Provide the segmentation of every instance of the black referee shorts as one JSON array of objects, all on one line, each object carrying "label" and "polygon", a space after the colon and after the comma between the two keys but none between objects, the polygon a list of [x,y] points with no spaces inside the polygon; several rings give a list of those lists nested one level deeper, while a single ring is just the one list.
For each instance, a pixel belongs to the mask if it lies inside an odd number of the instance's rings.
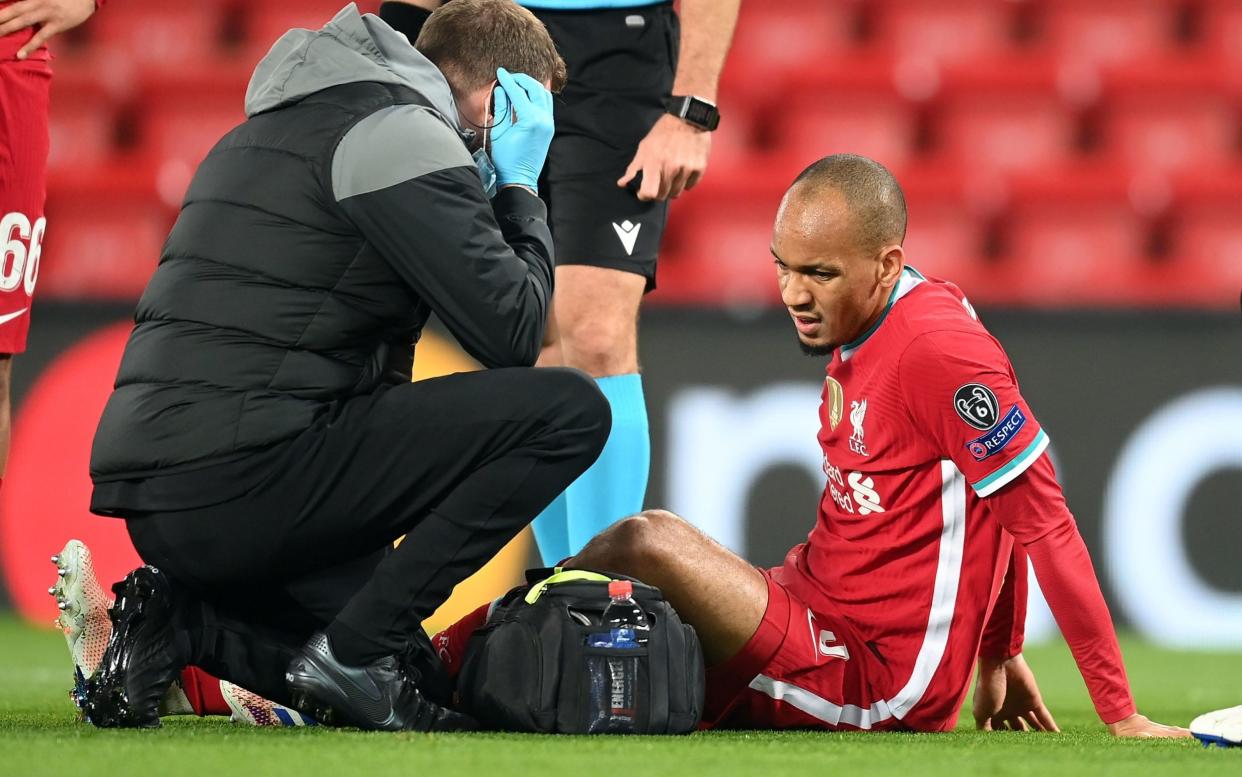
[{"label": "black referee shorts", "polygon": [[648,7],[578,11],[534,11],[547,27],[568,67],[568,84],[555,101],[556,130],[539,189],[547,204],[558,264],[590,265],[639,274],[647,279],[647,291],[655,288],[656,260],[669,209],[666,202],[641,202],[633,192],[615,185],[632,160],[640,142],[664,112],[663,101],[672,91],[680,37],[678,20],[671,2]]}]

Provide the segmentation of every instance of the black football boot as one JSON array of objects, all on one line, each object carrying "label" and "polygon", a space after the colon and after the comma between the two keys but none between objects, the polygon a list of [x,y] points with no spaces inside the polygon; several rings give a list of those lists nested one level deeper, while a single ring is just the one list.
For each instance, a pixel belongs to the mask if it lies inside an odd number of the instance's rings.
[{"label": "black football boot", "polygon": [[177,645],[174,628],[172,591],[168,578],[155,567],[145,566],[136,569],[112,587],[117,599],[109,611],[112,624],[112,632],[97,671],[87,683],[84,714],[91,723],[102,728],[147,728],[160,726],[159,705],[164,693],[184,668],[186,660]]},{"label": "black football boot", "polygon": [[432,702],[441,706],[449,707],[453,705],[454,697],[454,684],[425,631],[419,627],[404,655],[400,658],[409,679],[413,680],[423,695]]},{"label": "black football boot", "polygon": [[470,717],[451,710],[428,699],[420,690],[408,662],[394,656],[386,656],[364,666],[347,666],[335,658],[327,634],[318,631],[291,662],[286,673],[286,680],[295,707],[319,721],[331,725],[350,725],[369,730],[460,731],[476,730],[478,724]]}]

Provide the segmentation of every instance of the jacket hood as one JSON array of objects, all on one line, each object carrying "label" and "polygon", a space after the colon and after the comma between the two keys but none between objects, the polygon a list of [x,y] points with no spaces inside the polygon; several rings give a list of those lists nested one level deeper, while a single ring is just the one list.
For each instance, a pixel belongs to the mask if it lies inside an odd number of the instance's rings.
[{"label": "jacket hood", "polygon": [[460,131],[458,115],[448,82],[434,64],[414,48],[406,37],[372,14],[361,14],[355,3],[350,3],[320,30],[296,28],[285,33],[259,63],[250,81],[245,98],[245,112],[248,117],[290,104],[323,89],[348,83],[375,82],[404,86],[419,92],[456,129]]}]

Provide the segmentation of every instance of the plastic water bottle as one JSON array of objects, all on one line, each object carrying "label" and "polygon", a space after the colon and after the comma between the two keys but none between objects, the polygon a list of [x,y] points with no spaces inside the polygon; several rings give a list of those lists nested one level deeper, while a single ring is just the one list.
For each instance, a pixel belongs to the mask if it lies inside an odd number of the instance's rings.
[{"label": "plastic water bottle", "polygon": [[[600,642],[591,646],[604,647],[632,648],[646,645],[649,639],[650,627],[646,613],[633,598],[633,584],[627,580],[609,582],[610,602],[603,611],[600,624],[608,631],[591,634],[591,639]],[[612,644],[602,644],[606,641]]]},{"label": "plastic water bottle", "polygon": [[600,651],[586,657],[590,683],[592,719],[587,733],[633,733],[636,724],[639,684],[639,657],[629,651],[646,646],[649,638],[650,625],[645,612],[633,598],[633,587],[631,581],[612,581],[609,585],[610,602],[601,615],[601,630],[587,635],[587,645]]}]

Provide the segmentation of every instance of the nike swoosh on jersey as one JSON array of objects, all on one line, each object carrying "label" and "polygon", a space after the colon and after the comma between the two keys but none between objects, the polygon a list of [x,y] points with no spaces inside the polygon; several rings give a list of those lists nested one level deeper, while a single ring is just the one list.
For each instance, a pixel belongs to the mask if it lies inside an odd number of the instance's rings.
[{"label": "nike swoosh on jersey", "polygon": [[0,324],[3,324],[9,321],[17,318],[27,311],[28,308],[23,308],[10,314],[0,315]]}]

